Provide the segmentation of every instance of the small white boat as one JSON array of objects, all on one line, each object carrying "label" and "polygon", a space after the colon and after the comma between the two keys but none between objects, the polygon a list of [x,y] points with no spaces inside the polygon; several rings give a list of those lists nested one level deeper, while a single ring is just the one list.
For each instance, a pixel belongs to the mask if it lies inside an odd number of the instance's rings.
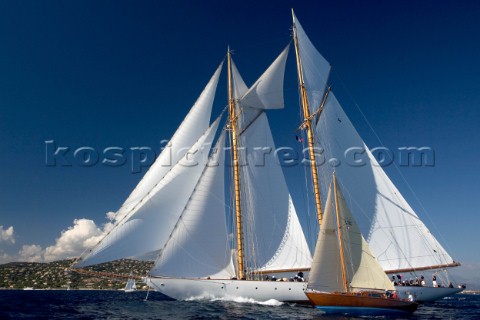
[{"label": "small white boat", "polygon": [[138,289],[136,287],[136,283],[135,279],[131,278],[129,278],[124,289],[125,292],[134,292]]}]

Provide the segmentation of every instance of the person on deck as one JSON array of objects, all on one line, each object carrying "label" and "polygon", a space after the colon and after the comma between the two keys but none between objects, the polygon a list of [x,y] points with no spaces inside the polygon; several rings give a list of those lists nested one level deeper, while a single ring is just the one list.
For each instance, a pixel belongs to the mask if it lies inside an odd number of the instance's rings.
[{"label": "person on deck", "polygon": [[408,301],[414,302],[414,298],[412,294],[410,293],[412,292],[408,292]]},{"label": "person on deck", "polygon": [[303,272],[300,271],[299,273],[298,271],[297,278],[299,282],[304,282],[304,276]]},{"label": "person on deck", "polygon": [[420,286],[425,286],[425,282],[423,274],[420,279]]}]

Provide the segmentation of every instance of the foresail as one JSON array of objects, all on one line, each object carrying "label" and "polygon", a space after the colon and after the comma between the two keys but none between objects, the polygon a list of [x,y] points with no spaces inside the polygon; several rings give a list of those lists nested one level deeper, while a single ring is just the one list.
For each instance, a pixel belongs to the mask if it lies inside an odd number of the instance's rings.
[{"label": "foresail", "polygon": [[138,204],[128,218],[121,221],[92,249],[85,255],[80,258],[75,267],[80,267],[125,258],[130,258],[142,260],[154,260],[158,254],[159,250],[163,247],[189,199],[208,161],[208,156],[220,119],[217,119],[168,173],[164,177]]},{"label": "foresail", "polygon": [[339,104],[334,94],[330,93],[323,111],[316,128],[316,146],[322,148],[325,162],[322,166],[322,170],[326,176],[331,175],[332,167],[328,161],[334,159],[336,175],[343,184],[345,196],[363,234],[367,236],[367,240],[371,250],[385,271],[421,268],[449,264],[454,264],[453,260],[430,232],[385,173],[366,146]]},{"label": "foresail", "polygon": [[243,106],[262,109],[276,109],[284,107],[283,90],[285,67],[288,54],[289,44],[279,56],[257,81],[251,86],[241,99],[241,103]]},{"label": "foresail", "polygon": [[297,18],[292,12],[298,41],[299,53],[301,60],[303,72],[304,82],[307,92],[308,101],[311,114],[314,114],[320,106],[323,99],[331,67],[329,63],[317,50],[313,45],[306,34]]},{"label": "foresail", "polygon": [[209,164],[205,169],[193,193],[175,226],[170,237],[155,263],[150,274],[156,276],[181,277],[219,278],[228,279],[235,275],[231,254],[227,229],[225,211],[227,207],[225,203],[224,177],[225,165],[224,161],[225,131],[223,131],[215,147]]},{"label": "foresail", "polygon": [[325,204],[325,208],[323,217],[323,221],[318,236],[309,277],[308,288],[320,291],[331,292],[340,292],[344,290],[342,279],[341,265],[339,244],[336,230],[335,217],[335,211],[334,197],[332,187],[329,187],[328,194]]},{"label": "foresail", "polygon": [[361,233],[355,220],[352,215],[350,210],[346,203],[339,183],[337,181],[337,198],[340,221],[340,228],[342,228],[343,247],[345,251],[345,260],[348,283],[352,289],[371,289],[394,290],[393,285],[379,263],[372,254],[367,243]]},{"label": "foresail", "polygon": [[132,209],[137,205],[168,172],[186,153],[189,149],[199,138],[209,126],[213,102],[217,86],[223,63],[222,62],[197,100],[165,148],[121,207],[116,214],[115,220],[119,221],[127,216],[131,214]]}]

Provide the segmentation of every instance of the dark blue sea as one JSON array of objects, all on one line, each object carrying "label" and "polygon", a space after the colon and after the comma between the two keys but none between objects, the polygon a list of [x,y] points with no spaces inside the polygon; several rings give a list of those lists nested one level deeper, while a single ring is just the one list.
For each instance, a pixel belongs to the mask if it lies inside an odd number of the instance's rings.
[{"label": "dark blue sea", "polygon": [[[48,290],[44,291],[0,290],[0,319],[127,319],[326,319],[369,319],[372,317],[333,316],[322,314],[319,310],[309,307],[288,304],[272,303],[261,304],[250,301],[237,302],[227,301],[175,301],[167,298],[159,293],[151,292],[145,302],[146,292],[125,293],[120,291],[62,291]],[[376,319],[453,319],[457,320],[466,319],[480,319],[480,295],[456,295],[436,302],[422,305],[413,315],[403,317],[376,317]]]}]

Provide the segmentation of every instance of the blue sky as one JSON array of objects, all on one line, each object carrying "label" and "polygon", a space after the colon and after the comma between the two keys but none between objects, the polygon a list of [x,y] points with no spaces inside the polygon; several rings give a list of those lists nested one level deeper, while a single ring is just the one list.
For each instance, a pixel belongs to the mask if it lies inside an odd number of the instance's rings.
[{"label": "blue sky", "polygon": [[[62,231],[72,227],[74,219],[92,219],[99,227],[106,222],[105,213],[118,209],[145,172],[133,174],[129,165],[116,167],[46,166],[45,141],[54,140],[58,146],[67,146],[73,149],[86,146],[101,150],[110,146],[130,147],[147,146],[159,151],[161,140],[171,136],[224,56],[228,45],[235,51],[234,58],[247,84],[251,84],[275,58],[290,40],[291,12],[293,8],[313,43],[333,66],[331,81],[336,95],[367,144],[372,147],[383,145],[392,150],[405,146],[430,147],[435,151],[435,167],[401,167],[400,173],[391,166],[386,171],[429,228],[454,258],[470,266],[480,265],[480,251],[477,246],[480,221],[474,202],[480,189],[480,129],[480,42],[480,5],[473,1],[278,1],[274,3],[251,1],[101,1],[0,1],[0,169],[0,256],[5,262],[29,248],[35,253],[57,244]],[[295,130],[300,122],[294,59],[290,51],[285,84],[286,109],[269,113],[277,145],[295,146]],[[298,168],[285,170],[287,178],[294,189],[301,190]],[[219,114],[225,104],[225,93],[221,93],[215,103],[214,114]],[[223,92],[226,84],[223,77],[219,86]],[[369,128],[359,109],[374,129]],[[404,177],[415,193],[411,193]]]}]

